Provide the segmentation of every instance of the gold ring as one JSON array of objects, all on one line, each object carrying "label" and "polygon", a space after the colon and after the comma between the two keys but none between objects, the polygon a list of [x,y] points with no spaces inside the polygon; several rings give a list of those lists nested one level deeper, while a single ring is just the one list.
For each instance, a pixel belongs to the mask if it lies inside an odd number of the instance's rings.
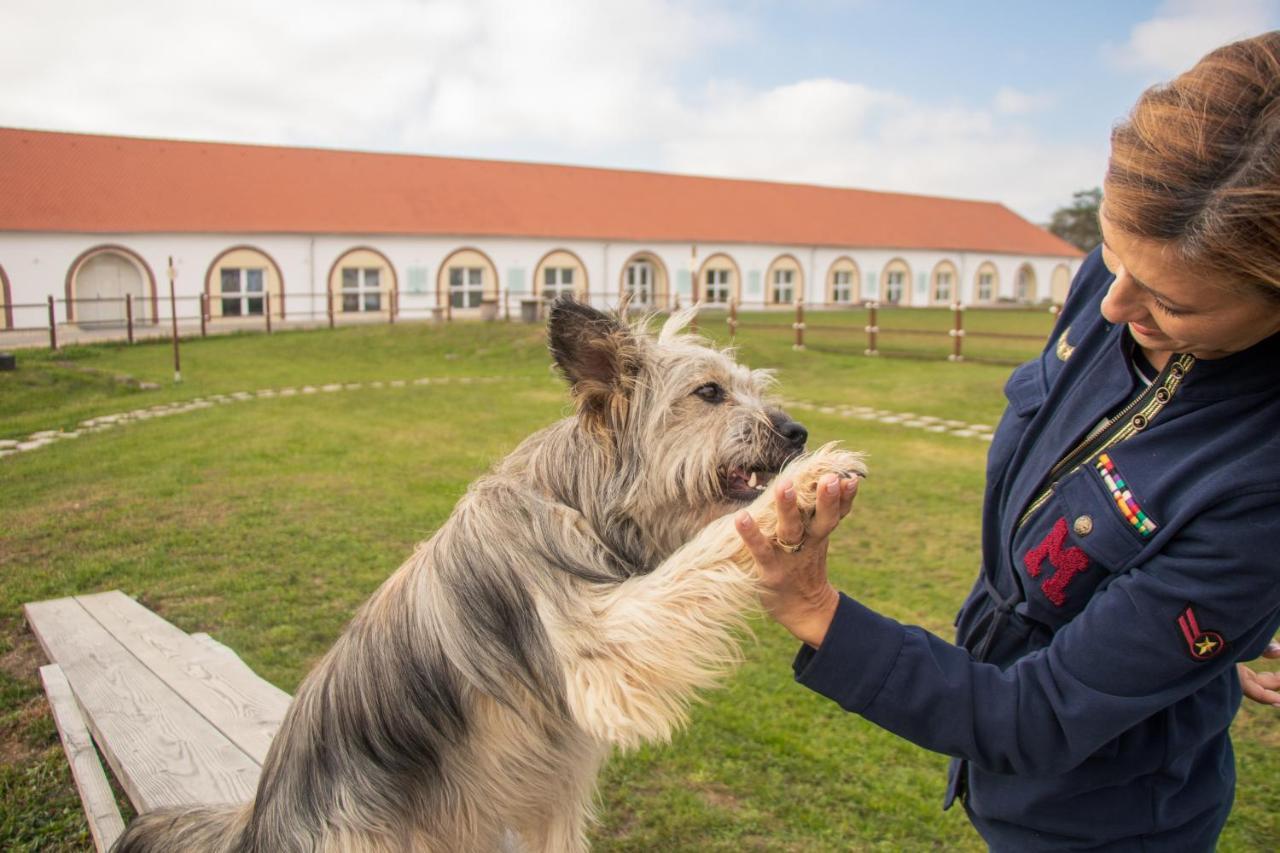
[{"label": "gold ring", "polygon": [[794,553],[801,550],[807,537],[807,532],[802,536],[800,541],[794,544],[785,542],[780,539],[776,536],[773,537],[773,542],[782,550],[787,553]]}]

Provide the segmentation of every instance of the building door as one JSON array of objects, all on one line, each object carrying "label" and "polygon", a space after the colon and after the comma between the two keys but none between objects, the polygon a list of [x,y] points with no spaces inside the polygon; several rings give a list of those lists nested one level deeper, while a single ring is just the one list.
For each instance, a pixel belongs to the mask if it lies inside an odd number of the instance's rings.
[{"label": "building door", "polygon": [[627,290],[631,297],[630,306],[636,309],[646,311],[653,307],[653,284],[655,279],[653,265],[647,261],[637,261],[629,266],[627,272]]},{"label": "building door", "polygon": [[111,252],[103,252],[92,257],[83,264],[77,272],[73,289],[74,313],[77,323],[83,326],[100,326],[123,325],[126,320],[126,295],[133,295],[135,321],[141,322],[148,314],[144,300],[145,291],[142,273],[134,263],[124,256]]}]

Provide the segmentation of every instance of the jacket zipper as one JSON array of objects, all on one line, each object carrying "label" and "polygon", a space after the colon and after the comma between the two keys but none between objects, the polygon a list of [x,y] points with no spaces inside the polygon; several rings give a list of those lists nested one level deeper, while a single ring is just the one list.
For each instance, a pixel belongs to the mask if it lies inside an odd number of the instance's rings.
[{"label": "jacket zipper", "polygon": [[1061,478],[1073,472],[1089,459],[1126,440],[1146,428],[1172,398],[1186,374],[1194,364],[1196,358],[1189,354],[1174,355],[1150,386],[1136,397],[1101,430],[1088,436],[1057,463],[1045,478],[1048,485],[1043,487],[1018,520],[1015,529],[1021,528],[1035,512],[1049,500]]}]

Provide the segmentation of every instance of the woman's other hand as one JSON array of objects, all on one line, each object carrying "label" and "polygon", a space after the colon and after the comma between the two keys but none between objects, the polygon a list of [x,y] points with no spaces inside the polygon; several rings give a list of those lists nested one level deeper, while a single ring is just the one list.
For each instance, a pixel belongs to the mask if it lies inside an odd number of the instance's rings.
[{"label": "woman's other hand", "polygon": [[[1257,672],[1243,664],[1238,664],[1238,671],[1243,690],[1245,696],[1258,703],[1280,708],[1280,672]],[[1261,656],[1266,659],[1280,659],[1280,643],[1273,640]]]},{"label": "woman's other hand", "polygon": [[773,487],[778,522],[776,536],[771,539],[764,536],[750,514],[744,510],[735,517],[736,529],[760,568],[764,591],[762,602],[769,614],[800,640],[816,648],[821,645],[836,611],[839,598],[827,575],[827,554],[830,534],[850,511],[860,478],[842,478],[829,473],[819,480],[814,515],[806,528],[797,505],[794,483],[787,479],[779,480]]}]

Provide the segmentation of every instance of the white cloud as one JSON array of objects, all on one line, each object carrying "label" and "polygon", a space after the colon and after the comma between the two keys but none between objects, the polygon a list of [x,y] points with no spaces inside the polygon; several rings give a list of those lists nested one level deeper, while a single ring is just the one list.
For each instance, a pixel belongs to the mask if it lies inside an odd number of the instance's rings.
[{"label": "white cloud", "polygon": [[684,79],[701,57],[727,45],[741,47],[753,22],[730,14],[720,0],[562,0],[556,4],[506,0],[317,0],[295,4],[226,0],[220,4],[158,0],[103,5],[95,0],[48,0],[11,6],[0,34],[0,125],[142,135],[496,157],[760,178],[999,200],[1039,220],[1080,188],[1098,183],[1106,152],[1060,145],[1033,132],[1024,115],[1047,105],[1044,96],[1008,88],[998,93],[990,107],[928,102],[846,80],[815,78],[765,88],[717,79],[691,88]]},{"label": "white cloud", "polygon": [[1161,78],[1171,76],[1186,70],[1207,52],[1225,43],[1262,33],[1275,27],[1280,14],[1280,0],[1168,0],[1154,17],[1134,26],[1126,43],[1118,47],[1107,46],[1107,55],[1120,68],[1150,72]]},{"label": "white cloud", "polygon": [[1055,100],[1052,95],[1045,93],[1035,93],[1025,92],[1009,86],[1003,86],[997,91],[993,103],[996,112],[1005,115],[1023,115],[1042,111],[1052,106]]},{"label": "white cloud", "polygon": [[664,143],[665,162],[677,171],[785,180],[1000,201],[1038,221],[1069,200],[1073,191],[1099,183],[1105,164],[1105,139],[1096,148],[1065,145],[1039,137],[1026,126],[986,110],[917,101],[901,95],[834,80],[808,80],[760,92],[712,87],[696,110],[698,118],[687,133]]}]

